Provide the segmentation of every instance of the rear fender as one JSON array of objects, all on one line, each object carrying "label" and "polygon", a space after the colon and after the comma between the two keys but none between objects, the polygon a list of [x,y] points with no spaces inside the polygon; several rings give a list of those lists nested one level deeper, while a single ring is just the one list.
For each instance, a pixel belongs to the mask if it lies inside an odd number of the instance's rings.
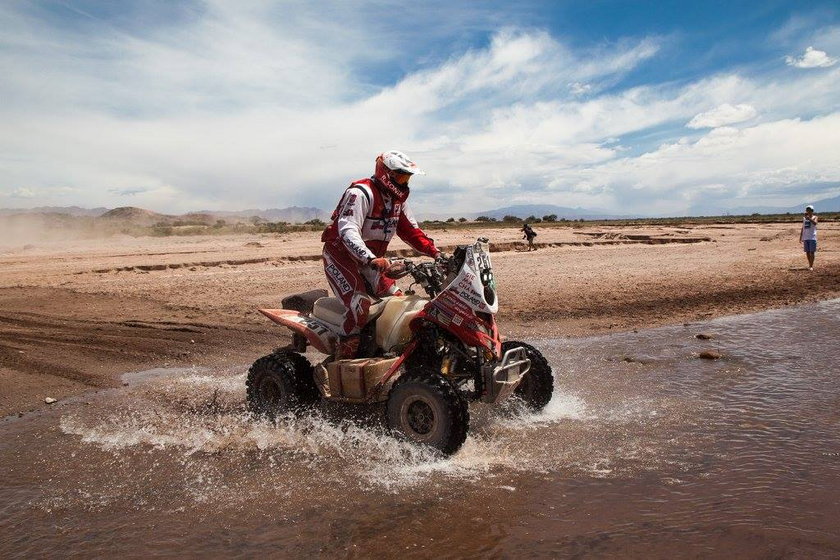
[{"label": "rear fender", "polygon": [[337,335],[322,324],[307,315],[302,314],[296,311],[284,309],[258,309],[261,313],[276,323],[280,324],[305,337],[312,346],[319,351],[325,354],[331,354],[337,342]]}]

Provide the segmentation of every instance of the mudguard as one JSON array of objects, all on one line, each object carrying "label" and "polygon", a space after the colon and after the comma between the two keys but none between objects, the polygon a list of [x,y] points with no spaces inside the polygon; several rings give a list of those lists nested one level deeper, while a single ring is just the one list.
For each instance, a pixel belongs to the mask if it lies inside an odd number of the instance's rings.
[{"label": "mudguard", "polygon": [[261,313],[273,321],[290,329],[294,332],[303,335],[312,346],[319,351],[325,354],[331,354],[337,342],[337,335],[322,324],[307,315],[304,315],[296,311],[285,309],[258,309]]}]

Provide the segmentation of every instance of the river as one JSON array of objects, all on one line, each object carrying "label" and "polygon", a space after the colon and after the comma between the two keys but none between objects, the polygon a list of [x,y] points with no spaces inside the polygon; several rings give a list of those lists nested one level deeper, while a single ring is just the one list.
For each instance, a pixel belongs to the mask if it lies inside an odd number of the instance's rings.
[{"label": "river", "polygon": [[[0,420],[0,558],[65,557],[306,557],[581,558],[838,558],[840,549],[840,299],[817,304],[665,328],[576,339],[528,340],[543,351],[555,370],[557,392],[542,414],[473,405],[470,435],[459,453],[446,460],[385,434],[378,408],[322,407],[304,418],[257,422],[244,412],[244,379],[247,368],[156,370],[125,375],[127,386],[58,402],[45,412]],[[719,352],[719,360],[700,359],[703,351]]]}]

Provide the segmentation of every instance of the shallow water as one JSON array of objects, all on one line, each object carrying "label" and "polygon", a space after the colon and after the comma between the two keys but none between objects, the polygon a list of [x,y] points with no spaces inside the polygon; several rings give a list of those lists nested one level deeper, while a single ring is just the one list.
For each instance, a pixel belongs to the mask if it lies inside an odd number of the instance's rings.
[{"label": "shallow water", "polygon": [[[815,305],[683,326],[573,340],[535,340],[555,369],[557,391],[547,409],[538,415],[473,406],[470,436],[460,452],[446,460],[384,434],[379,407],[326,406],[303,418],[255,422],[244,411],[244,366],[231,370],[154,370],[126,375],[127,387],[63,402],[48,412],[0,422],[0,557],[154,555],[249,557],[258,555],[363,557],[386,555],[461,557],[604,557],[835,558],[840,556],[840,353],[840,299]],[[717,350],[724,358],[712,361],[696,357],[702,350]],[[694,338],[697,333],[711,334],[710,341]]]}]

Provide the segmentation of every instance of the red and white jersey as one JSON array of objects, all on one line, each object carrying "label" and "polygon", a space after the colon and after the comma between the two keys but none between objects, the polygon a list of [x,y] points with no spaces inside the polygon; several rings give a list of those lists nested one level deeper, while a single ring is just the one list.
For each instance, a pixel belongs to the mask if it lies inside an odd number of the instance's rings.
[{"label": "red and white jersey", "polygon": [[382,191],[373,184],[373,180],[368,178],[354,182],[345,192],[332,216],[332,223],[327,227],[322,236],[322,241],[327,243],[340,241],[351,255],[360,262],[366,262],[370,259],[383,256],[391,239],[395,233],[404,241],[418,251],[434,258],[438,253],[433,241],[420,228],[412,213],[405,197],[401,199]]}]

